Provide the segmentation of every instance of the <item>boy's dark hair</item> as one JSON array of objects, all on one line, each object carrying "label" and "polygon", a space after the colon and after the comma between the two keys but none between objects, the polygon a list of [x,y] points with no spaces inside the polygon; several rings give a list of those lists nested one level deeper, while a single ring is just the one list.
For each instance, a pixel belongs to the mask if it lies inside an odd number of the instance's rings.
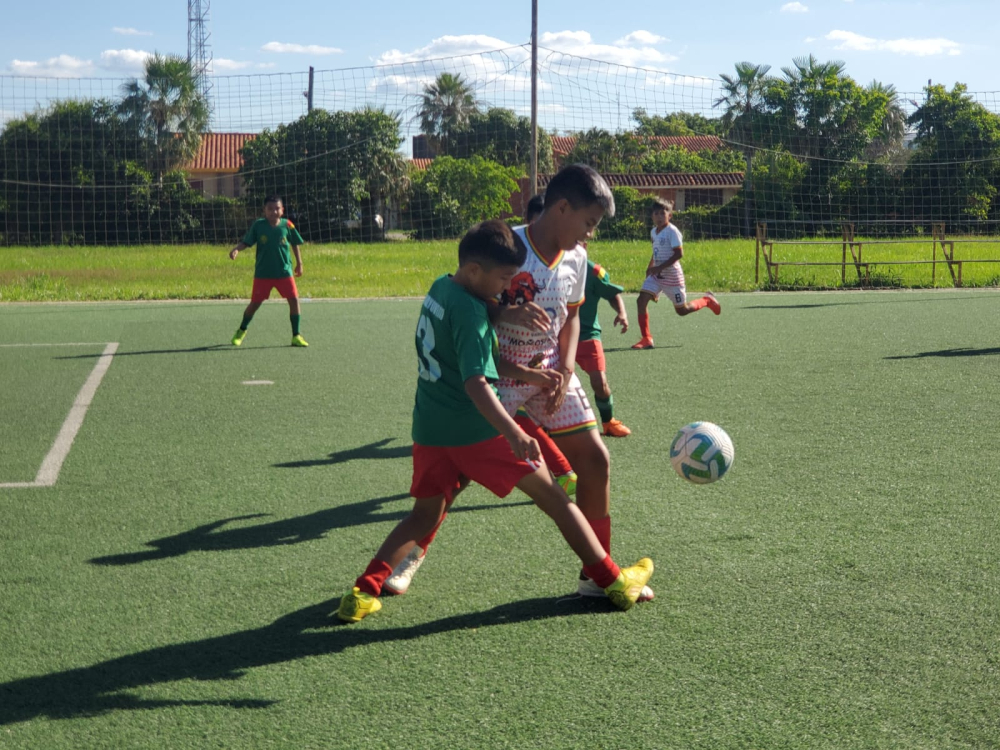
[{"label": "boy's dark hair", "polygon": [[266,205],[270,203],[283,203],[282,198],[277,195],[268,195],[264,200],[263,204]]},{"label": "boy's dark hair", "polygon": [[671,200],[658,197],[652,201],[652,206],[651,213],[661,209],[669,213],[672,213],[674,208],[674,204]]},{"label": "boy's dark hair", "polygon": [[544,208],[544,194],[535,194],[528,202],[525,212],[524,219],[526,223],[530,223],[541,214]]},{"label": "boy's dark hair", "polygon": [[614,217],[615,211],[614,197],[607,183],[596,170],[586,164],[573,164],[563,168],[553,177],[546,187],[544,205],[546,209],[562,199],[566,199],[575,211],[595,204],[599,204],[608,218]]},{"label": "boy's dark hair", "polygon": [[520,267],[526,259],[527,248],[514,234],[506,222],[497,219],[482,222],[469,229],[460,241],[458,253],[460,266],[470,262],[479,263],[487,272],[497,266],[513,266]]}]

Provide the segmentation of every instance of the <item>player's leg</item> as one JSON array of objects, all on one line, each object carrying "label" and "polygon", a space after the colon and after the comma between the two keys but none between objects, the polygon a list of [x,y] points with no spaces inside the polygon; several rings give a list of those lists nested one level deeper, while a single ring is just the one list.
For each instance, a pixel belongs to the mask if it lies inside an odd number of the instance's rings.
[{"label": "player's leg", "polygon": [[595,402],[602,424],[603,434],[612,437],[624,437],[631,434],[631,430],[613,417],[613,399],[606,376],[606,362],[602,342],[598,338],[578,342],[578,347],[576,361],[578,365],[588,376],[594,392]]},{"label": "player's leg", "polygon": [[673,302],[675,311],[680,316],[685,316],[691,313],[707,307],[716,315],[721,314],[721,306],[714,294],[710,292],[705,293],[702,297],[691,301],[687,301],[685,286],[668,288],[667,292]]},{"label": "player's leg", "polygon": [[641,335],[640,341],[633,345],[632,349],[652,349],[654,344],[649,325],[648,305],[650,301],[657,302],[660,292],[659,281],[653,277],[647,277],[640,291],[637,301],[637,318]]},{"label": "player's leg", "polygon": [[383,593],[395,595],[402,595],[406,593],[415,574],[425,559],[427,550],[436,537],[437,533],[447,516],[452,503],[457,495],[468,486],[470,480],[466,477],[460,475],[457,485],[451,493],[451,499],[447,502],[444,513],[430,532],[411,545],[406,545],[405,555],[401,561],[395,565],[390,576],[386,580],[383,585]]},{"label": "player's leg", "polygon": [[260,307],[269,297],[272,287],[269,280],[254,278],[251,297],[251,301],[245,309],[242,321],[239,327],[233,337],[231,343],[235,346],[240,346],[245,338],[249,324]]},{"label": "player's leg", "polygon": [[594,531],[580,510],[553,481],[552,477],[543,468],[522,478],[517,486],[534,501],[536,505],[554,521],[567,542],[580,559],[588,579],[601,589],[619,609],[628,609],[641,597],[642,591],[653,572],[653,562],[646,557],[630,568],[621,570],[600,543]]},{"label": "player's leg", "polygon": [[288,277],[281,280],[277,287],[282,295],[286,298],[289,306],[290,320],[292,332],[292,337],[291,346],[306,347],[309,345],[302,336],[300,332],[301,310],[301,306],[294,277]]},{"label": "player's leg", "polygon": [[524,411],[520,409],[514,417],[515,422],[531,437],[538,442],[544,460],[549,469],[556,478],[557,483],[570,495],[574,495],[578,478],[569,462],[549,435]]}]

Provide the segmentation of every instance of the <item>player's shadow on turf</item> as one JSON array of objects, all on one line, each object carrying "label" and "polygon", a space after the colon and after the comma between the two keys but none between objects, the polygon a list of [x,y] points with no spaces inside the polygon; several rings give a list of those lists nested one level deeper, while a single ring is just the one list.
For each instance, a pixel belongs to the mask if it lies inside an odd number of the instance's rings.
[{"label": "player's shadow on turf", "polygon": [[[228,350],[237,350],[229,344],[215,344],[211,345],[181,349],[148,350],[136,351],[117,351],[113,357],[117,357],[156,354],[174,354],[221,351]],[[67,355],[54,357],[54,359],[68,360],[77,359],[94,359],[104,355],[101,353],[91,353],[93,354]]]},{"label": "player's shadow on turf", "polygon": [[604,347],[603,350],[606,353],[624,352],[633,351],[639,351],[643,352],[652,351],[663,349],[683,348],[679,343],[674,345],[657,345],[651,350],[632,350],[631,346],[615,347]]},{"label": "player's shadow on turf", "polygon": [[415,640],[451,632],[470,632],[480,628],[554,618],[614,611],[606,600],[536,598],[503,604],[488,610],[456,615],[408,627],[370,629],[364,624],[348,627],[330,628],[339,622],[332,615],[339,602],[333,599],[293,612],[265,626],[211,638],[168,645],[74,669],[0,683],[0,726],[46,717],[51,719],[90,718],[116,710],[144,710],[177,707],[208,706],[264,709],[276,704],[278,700],[250,699],[189,700],[145,699],[131,692],[146,687],[186,681],[236,681],[250,669],[312,657],[337,654],[354,647]]},{"label": "player's shadow on turf", "polygon": [[317,459],[308,459],[274,464],[275,467],[288,468],[297,468],[332,465],[359,459],[381,459],[408,458],[412,456],[412,445],[384,448],[384,446],[395,438],[387,438],[360,447],[332,453],[325,458]]},{"label": "player's shadow on turf", "polygon": [[994,347],[982,349],[960,348],[924,352],[908,355],[887,356],[885,359],[894,360],[936,357],[962,357],[985,356],[996,355],[1000,354],[1000,347]]},{"label": "player's shadow on turf", "polygon": [[[89,563],[97,565],[127,565],[180,556],[192,552],[213,552],[271,547],[295,544],[321,539],[331,530],[384,521],[397,521],[409,514],[410,506],[392,511],[382,510],[385,503],[408,499],[410,495],[403,493],[335,507],[296,517],[234,528],[222,528],[229,523],[267,517],[271,514],[249,514],[215,521],[178,534],[146,542],[147,550],[92,558]],[[468,506],[456,505],[448,513],[495,509],[531,504],[531,501]]]}]

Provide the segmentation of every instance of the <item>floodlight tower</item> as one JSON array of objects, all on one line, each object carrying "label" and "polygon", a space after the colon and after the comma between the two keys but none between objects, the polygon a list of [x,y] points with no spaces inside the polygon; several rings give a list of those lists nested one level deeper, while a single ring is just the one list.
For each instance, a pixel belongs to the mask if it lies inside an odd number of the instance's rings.
[{"label": "floodlight tower", "polygon": [[187,58],[197,79],[199,88],[207,103],[211,106],[210,92],[212,87],[210,76],[212,72],[212,54],[208,40],[210,35],[208,28],[210,0],[188,0],[188,45]]}]

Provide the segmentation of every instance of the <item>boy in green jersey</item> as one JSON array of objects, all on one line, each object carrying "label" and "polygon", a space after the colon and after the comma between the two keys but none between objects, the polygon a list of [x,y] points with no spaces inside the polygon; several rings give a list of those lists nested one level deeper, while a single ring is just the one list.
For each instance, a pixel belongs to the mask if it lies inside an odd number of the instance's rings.
[{"label": "boy in green jersey", "polygon": [[556,483],[541,459],[538,443],[516,424],[498,400],[494,382],[502,375],[558,391],[563,377],[557,371],[535,369],[498,360],[497,338],[487,312],[487,303],[508,287],[526,257],[526,248],[516,241],[510,228],[502,220],[484,222],[470,229],[459,245],[459,268],[453,276],[441,276],[434,282],[422,305],[415,336],[419,374],[413,414],[413,477],[409,493],[415,498],[413,510],[390,533],[352,589],[342,599],[336,616],[346,622],[357,622],[381,608],[382,585],[416,542],[428,535],[441,523],[456,492],[474,479],[501,498],[518,486],[552,519],[581,561],[588,576],[605,590],[615,607],[628,610],[636,601],[653,572],[653,562],[646,557],[630,568],[618,568],[581,512]]},{"label": "boy in green jersey", "polygon": [[[302,264],[300,248],[304,241],[292,222],[282,217],[284,209],[282,201],[278,196],[268,196],[264,204],[264,217],[256,220],[239,243],[228,254],[233,261],[243,249],[256,245],[256,259],[251,301],[245,310],[241,324],[232,339],[233,346],[241,346],[252,318],[259,308],[269,297],[272,289],[277,289],[289,304],[292,333],[291,346],[308,347],[307,343],[300,333],[301,308],[294,278],[302,276]],[[295,257],[294,276],[291,260],[291,254]]]}]

